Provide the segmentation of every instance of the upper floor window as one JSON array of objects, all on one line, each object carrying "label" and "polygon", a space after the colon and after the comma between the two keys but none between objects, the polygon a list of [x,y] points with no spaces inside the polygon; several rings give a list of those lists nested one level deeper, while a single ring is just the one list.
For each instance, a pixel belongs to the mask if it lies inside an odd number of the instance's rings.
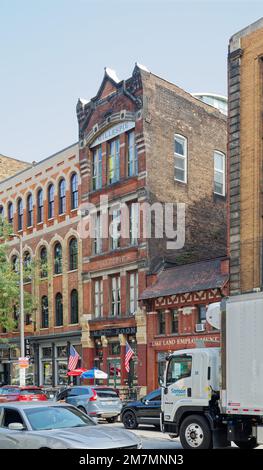
[{"label": "upper floor window", "polygon": [[179,314],[178,309],[173,309],[171,313],[171,333],[176,334],[178,333],[179,329]]},{"label": "upper floor window", "polygon": [[31,257],[29,252],[25,252],[24,259],[24,275],[25,273],[24,281],[26,282],[30,282],[31,278]]},{"label": "upper floor window", "polygon": [[23,228],[23,202],[21,198],[20,197],[17,203],[18,220],[18,230],[22,230]]},{"label": "upper floor window", "polygon": [[66,184],[65,179],[61,179],[59,183],[59,214],[64,214],[66,211]]},{"label": "upper floor window", "polygon": [[174,174],[175,180],[185,183],[187,183],[187,139],[181,135],[177,134],[175,134],[174,139]]},{"label": "upper floor window", "polygon": [[94,216],[94,241],[93,245],[94,249],[94,254],[98,254],[102,252],[102,228],[101,217],[100,213],[96,213]]},{"label": "upper floor window", "polygon": [[62,272],[62,247],[60,243],[56,243],[54,247],[54,273],[57,274],[61,274]]},{"label": "upper floor window", "polygon": [[44,208],[43,199],[43,190],[41,189],[39,189],[37,193],[37,223],[39,223],[43,222],[43,206]]},{"label": "upper floor window", "polygon": [[131,245],[135,245],[138,243],[139,233],[139,204],[133,202],[129,207],[129,217],[130,221],[129,221],[130,241]]},{"label": "upper floor window", "polygon": [[120,247],[120,240],[121,220],[121,213],[120,209],[114,209],[112,213],[111,232],[111,247],[112,249],[116,249]]},{"label": "upper floor window", "polygon": [[127,133],[127,142],[128,162],[128,176],[133,176],[138,174],[138,156],[136,147],[135,142],[135,135],[134,131]]},{"label": "upper floor window", "polygon": [[216,151],[214,153],[214,191],[215,193],[220,195],[225,196],[225,156],[222,152]]},{"label": "upper floor window", "polygon": [[120,177],[120,143],[119,138],[109,141],[108,148],[108,183],[111,184],[116,182],[119,181]]},{"label": "upper floor window", "polygon": [[160,311],[158,315],[158,334],[163,335],[161,334],[165,334],[165,313],[164,311]]},{"label": "upper floor window", "polygon": [[13,225],[13,221],[14,213],[13,203],[9,202],[8,207],[8,223],[12,225]]},{"label": "upper floor window", "polygon": [[93,150],[92,157],[92,189],[95,190],[100,189],[102,186],[102,150],[101,145]]},{"label": "upper floor window", "polygon": [[77,240],[76,238],[72,238],[70,241],[69,246],[69,270],[76,270],[78,267],[78,245]]},{"label": "upper floor window", "polygon": [[19,260],[17,256],[15,255],[14,255],[11,260],[11,261],[13,272],[14,270],[17,274],[19,270]]},{"label": "upper floor window", "polygon": [[54,185],[52,184],[50,184],[48,188],[48,217],[49,219],[54,218]]},{"label": "upper floor window", "polygon": [[4,208],[1,204],[0,209],[0,219],[3,219],[4,217]]},{"label": "upper floor window", "polygon": [[95,317],[102,317],[103,315],[103,283],[102,279],[101,279],[94,281],[94,309]]},{"label": "upper floor window", "polygon": [[61,293],[57,293],[55,300],[55,321],[56,326],[62,326],[63,324],[63,300],[62,295]]},{"label": "upper floor window", "polygon": [[75,289],[74,288],[71,292],[70,301],[70,322],[71,324],[75,324],[78,323],[78,291]]},{"label": "upper floor window", "polygon": [[49,316],[48,301],[48,297],[46,296],[42,296],[41,301],[41,328],[48,328],[49,324]]},{"label": "upper floor window", "polygon": [[129,312],[130,314],[134,314],[136,312],[138,305],[138,273],[136,272],[134,272],[129,274]]},{"label": "upper floor window", "polygon": [[47,270],[47,251],[46,247],[42,247],[40,253],[40,277],[42,278],[46,278],[48,273]]},{"label": "upper floor window", "polygon": [[30,227],[33,225],[33,199],[32,194],[29,194],[27,198],[27,226]]},{"label": "upper floor window", "polygon": [[206,322],[206,305],[204,304],[202,304],[197,306],[198,313],[198,317],[197,319],[199,324],[203,323],[204,325]]},{"label": "upper floor window", "polygon": [[71,209],[73,210],[78,208],[78,177],[76,173],[74,173],[71,177]]},{"label": "upper floor window", "polygon": [[120,280],[120,276],[113,276],[111,280],[111,316],[119,316],[121,312],[121,299]]}]

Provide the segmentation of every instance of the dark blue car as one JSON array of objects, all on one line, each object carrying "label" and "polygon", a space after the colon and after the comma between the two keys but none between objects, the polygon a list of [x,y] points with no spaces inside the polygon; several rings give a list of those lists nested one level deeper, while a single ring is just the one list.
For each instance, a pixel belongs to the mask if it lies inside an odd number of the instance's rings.
[{"label": "dark blue car", "polygon": [[136,429],[139,424],[143,424],[152,425],[158,428],[160,427],[161,400],[161,388],[151,392],[140,400],[127,403],[124,405],[121,414],[121,419],[123,424],[126,429]]}]

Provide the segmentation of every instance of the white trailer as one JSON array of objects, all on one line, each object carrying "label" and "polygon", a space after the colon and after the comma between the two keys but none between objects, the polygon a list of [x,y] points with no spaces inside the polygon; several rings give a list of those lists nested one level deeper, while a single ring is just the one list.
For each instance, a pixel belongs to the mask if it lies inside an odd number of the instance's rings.
[{"label": "white trailer", "polygon": [[167,432],[173,437],[179,436],[184,448],[210,448],[214,446],[226,446],[233,440],[240,448],[254,448],[259,444],[263,444],[263,293],[251,293],[229,298],[221,303],[221,308],[215,311],[217,305],[212,305],[207,314],[207,319],[212,325],[221,324],[221,348],[210,348],[188,349],[177,351],[167,357],[167,363],[164,381],[162,385],[162,403],[161,424],[163,432]]}]

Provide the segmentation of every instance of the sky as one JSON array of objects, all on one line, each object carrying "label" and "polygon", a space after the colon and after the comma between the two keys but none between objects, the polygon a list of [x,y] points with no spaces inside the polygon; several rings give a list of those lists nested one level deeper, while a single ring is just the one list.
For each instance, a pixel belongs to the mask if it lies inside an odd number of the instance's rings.
[{"label": "sky", "polygon": [[76,104],[79,97],[89,99],[96,95],[103,78],[105,65],[114,69],[120,79],[130,78],[136,61],[146,66],[152,72],[174,83],[190,92],[211,92],[226,95],[227,85],[227,56],[228,42],[231,35],[263,16],[263,1],[227,0],[215,1],[177,0],[5,0],[0,0],[0,153],[27,161],[39,161],[79,140],[76,113]]}]

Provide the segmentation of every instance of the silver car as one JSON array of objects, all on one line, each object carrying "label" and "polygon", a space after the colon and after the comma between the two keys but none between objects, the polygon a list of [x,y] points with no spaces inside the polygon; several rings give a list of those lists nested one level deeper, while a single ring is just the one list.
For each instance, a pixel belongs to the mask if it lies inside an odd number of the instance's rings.
[{"label": "silver car", "polygon": [[112,388],[104,386],[76,386],[68,387],[59,393],[56,398],[57,401],[64,400],[68,403],[73,405],[90,416],[96,418],[101,418],[105,419],[112,424],[115,420],[116,421],[122,410],[122,403],[116,391]]},{"label": "silver car", "polygon": [[38,449],[42,448],[59,449],[132,449],[141,448],[141,440],[131,432],[103,425],[97,425],[94,420],[73,406],[66,404],[59,404],[49,401],[34,403],[30,402],[26,403],[17,402],[0,404],[0,449]]}]

